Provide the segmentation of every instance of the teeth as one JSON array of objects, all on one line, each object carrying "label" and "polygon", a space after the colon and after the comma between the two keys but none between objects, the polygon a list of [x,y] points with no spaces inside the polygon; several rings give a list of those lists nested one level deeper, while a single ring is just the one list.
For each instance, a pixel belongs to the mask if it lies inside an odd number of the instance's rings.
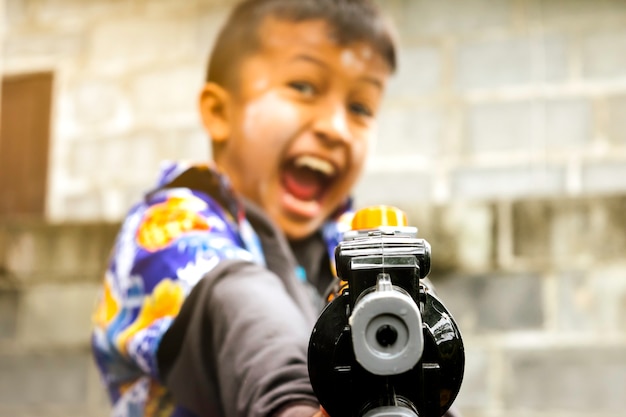
[{"label": "teeth", "polygon": [[297,157],[294,163],[296,167],[305,167],[322,173],[327,176],[333,176],[335,173],[335,169],[333,165],[327,161],[316,157],[308,155]]}]

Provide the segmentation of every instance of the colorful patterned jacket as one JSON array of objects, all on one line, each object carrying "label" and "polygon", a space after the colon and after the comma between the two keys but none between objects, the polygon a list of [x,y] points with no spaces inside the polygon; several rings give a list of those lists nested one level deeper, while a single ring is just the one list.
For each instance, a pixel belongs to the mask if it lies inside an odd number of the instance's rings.
[{"label": "colorful patterned jacket", "polygon": [[[157,356],[159,342],[176,317],[186,297],[198,282],[222,260],[241,259],[264,265],[264,254],[257,235],[247,220],[242,206],[229,186],[226,179],[207,165],[165,164],[155,189],[131,209],[118,234],[104,278],[103,290],[95,312],[92,345],[94,356],[113,406],[112,415],[122,417],[191,415],[173,404],[160,378]],[[351,214],[346,204],[336,218],[323,225],[322,234],[327,245],[330,261],[334,261],[333,251],[348,224],[347,220]]]}]

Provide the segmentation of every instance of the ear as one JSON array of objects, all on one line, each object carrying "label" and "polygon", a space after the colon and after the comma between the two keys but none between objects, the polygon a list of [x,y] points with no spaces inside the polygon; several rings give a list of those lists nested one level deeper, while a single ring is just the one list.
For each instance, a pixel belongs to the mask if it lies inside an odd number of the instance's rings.
[{"label": "ear", "polygon": [[231,98],[229,93],[221,86],[212,82],[208,82],[204,86],[200,94],[199,101],[200,116],[205,129],[209,134],[214,144],[226,142],[230,134],[230,114],[229,107]]}]

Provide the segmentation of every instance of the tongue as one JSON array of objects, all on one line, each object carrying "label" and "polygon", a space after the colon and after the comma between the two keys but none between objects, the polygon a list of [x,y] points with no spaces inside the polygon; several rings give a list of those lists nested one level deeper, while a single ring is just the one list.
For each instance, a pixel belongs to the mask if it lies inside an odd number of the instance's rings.
[{"label": "tongue", "polygon": [[324,187],[323,181],[319,174],[309,169],[305,168],[288,167],[283,173],[283,184],[287,191],[299,200],[308,201],[316,199],[322,192]]}]

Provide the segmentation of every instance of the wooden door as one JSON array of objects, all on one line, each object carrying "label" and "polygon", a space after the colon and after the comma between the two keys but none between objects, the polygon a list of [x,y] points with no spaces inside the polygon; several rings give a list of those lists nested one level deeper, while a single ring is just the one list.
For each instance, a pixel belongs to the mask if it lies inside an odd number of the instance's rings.
[{"label": "wooden door", "polygon": [[0,117],[0,218],[15,217],[29,217],[42,218],[45,213],[49,148],[51,96],[52,92],[52,73],[37,73],[5,77],[2,81]]}]

